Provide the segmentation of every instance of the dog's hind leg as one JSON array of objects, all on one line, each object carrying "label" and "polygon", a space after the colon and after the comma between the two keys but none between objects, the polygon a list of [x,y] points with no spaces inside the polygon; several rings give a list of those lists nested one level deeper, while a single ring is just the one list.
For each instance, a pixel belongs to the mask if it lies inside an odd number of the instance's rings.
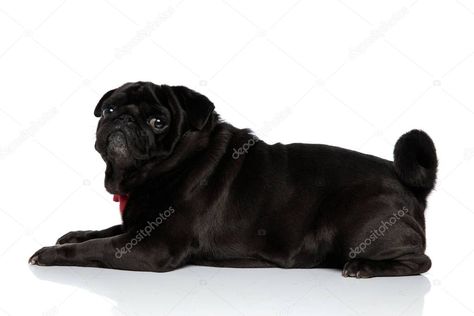
[{"label": "dog's hind leg", "polygon": [[344,263],[342,276],[351,277],[366,278],[384,276],[396,276],[415,275],[428,271],[431,266],[431,260],[425,255],[426,243],[423,211],[422,207],[412,202],[406,197],[394,194],[384,194],[364,203],[360,202],[356,205],[362,205],[362,209],[353,208],[352,216],[345,227],[345,237],[343,241],[347,248],[344,249],[345,255],[341,258]]},{"label": "dog's hind leg", "polygon": [[391,260],[374,260],[358,258],[348,261],[344,267],[342,273],[344,277],[369,278],[373,277],[394,276],[401,276],[416,275],[428,271],[431,266],[431,261],[429,257],[423,254],[419,255],[409,255],[405,257]]}]

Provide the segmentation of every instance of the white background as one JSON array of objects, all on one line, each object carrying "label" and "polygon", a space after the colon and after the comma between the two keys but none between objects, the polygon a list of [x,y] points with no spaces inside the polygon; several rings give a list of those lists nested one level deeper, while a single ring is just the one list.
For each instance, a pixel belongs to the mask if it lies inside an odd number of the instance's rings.
[{"label": "white background", "polygon": [[[472,186],[474,163],[474,2],[470,0],[425,0],[253,1],[249,0],[181,1],[12,1],[0,3],[0,315],[353,315],[468,315],[474,313],[473,287],[474,247],[474,197]],[[426,130],[436,142],[440,161],[439,182],[430,199],[427,217],[428,252],[434,266],[425,276],[363,280],[344,279],[334,270],[226,269],[191,267],[165,274],[124,272],[98,269],[58,267],[46,268],[28,266],[27,258],[41,246],[52,245],[59,236],[71,230],[104,228],[119,223],[118,207],[103,187],[104,164],[93,148],[97,120],[91,113],[101,94],[128,81],[147,80],[157,83],[185,85],[209,96],[224,119],[239,127],[252,127],[264,141],[328,143],[391,159],[394,143],[401,134],[415,127]]]}]

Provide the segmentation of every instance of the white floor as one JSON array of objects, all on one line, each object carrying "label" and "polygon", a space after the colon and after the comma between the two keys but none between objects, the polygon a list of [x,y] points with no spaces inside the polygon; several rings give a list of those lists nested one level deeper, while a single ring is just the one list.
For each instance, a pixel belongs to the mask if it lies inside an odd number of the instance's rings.
[{"label": "white floor", "polygon": [[203,267],[190,267],[170,273],[162,274],[62,267],[47,268],[39,267],[30,267],[24,262],[28,254],[17,249],[29,249],[26,238],[18,242],[1,264],[2,296],[1,308],[5,315],[199,315],[415,315],[471,315],[473,308],[472,295],[473,285],[466,283],[466,277],[461,274],[470,272],[472,261],[468,262],[450,277],[438,279],[433,275],[397,278],[385,278],[366,280],[343,279],[338,271],[325,270],[235,269],[219,269]]},{"label": "white floor", "polygon": [[[0,2],[0,231],[0,315],[392,315],[474,315],[474,181],[474,3],[467,0],[366,0],[362,1],[264,0],[183,0],[149,1],[102,0],[86,1],[54,0],[21,0]],[[138,80],[189,86],[211,98],[223,118],[239,127],[250,127],[266,142],[287,142],[327,143],[391,159],[394,144],[401,134],[416,127],[426,130],[435,141],[440,161],[439,182],[426,210],[428,250],[434,267],[424,276],[363,280],[343,279],[338,271],[327,270],[231,269],[191,267],[165,274],[142,273],[63,267],[30,267],[26,260],[40,247],[53,244],[65,232],[82,229],[102,229],[119,223],[118,207],[103,187],[104,164],[93,148],[97,120],[91,113],[103,93],[125,82]]]}]

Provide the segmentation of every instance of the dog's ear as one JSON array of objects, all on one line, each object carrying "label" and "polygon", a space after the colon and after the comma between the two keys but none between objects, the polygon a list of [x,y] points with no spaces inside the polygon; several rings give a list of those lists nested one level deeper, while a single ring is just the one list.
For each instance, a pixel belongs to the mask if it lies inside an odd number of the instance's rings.
[{"label": "dog's ear", "polygon": [[183,86],[175,86],[171,88],[177,97],[182,108],[183,108],[192,127],[200,131],[206,124],[211,115],[214,110],[214,105],[208,98],[203,95]]},{"label": "dog's ear", "polygon": [[99,101],[95,108],[94,113],[94,114],[96,117],[100,117],[102,114],[101,108],[104,101],[111,96],[116,89],[113,89],[104,94],[100,100]]}]

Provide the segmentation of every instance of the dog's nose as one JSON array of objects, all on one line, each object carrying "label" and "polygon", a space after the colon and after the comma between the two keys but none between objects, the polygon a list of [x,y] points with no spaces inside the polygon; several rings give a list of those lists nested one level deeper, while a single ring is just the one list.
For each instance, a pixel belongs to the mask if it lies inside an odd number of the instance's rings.
[{"label": "dog's nose", "polygon": [[126,138],[123,132],[117,131],[109,135],[108,139],[107,150],[108,156],[118,162],[124,161],[128,161],[129,155],[129,151]]}]

